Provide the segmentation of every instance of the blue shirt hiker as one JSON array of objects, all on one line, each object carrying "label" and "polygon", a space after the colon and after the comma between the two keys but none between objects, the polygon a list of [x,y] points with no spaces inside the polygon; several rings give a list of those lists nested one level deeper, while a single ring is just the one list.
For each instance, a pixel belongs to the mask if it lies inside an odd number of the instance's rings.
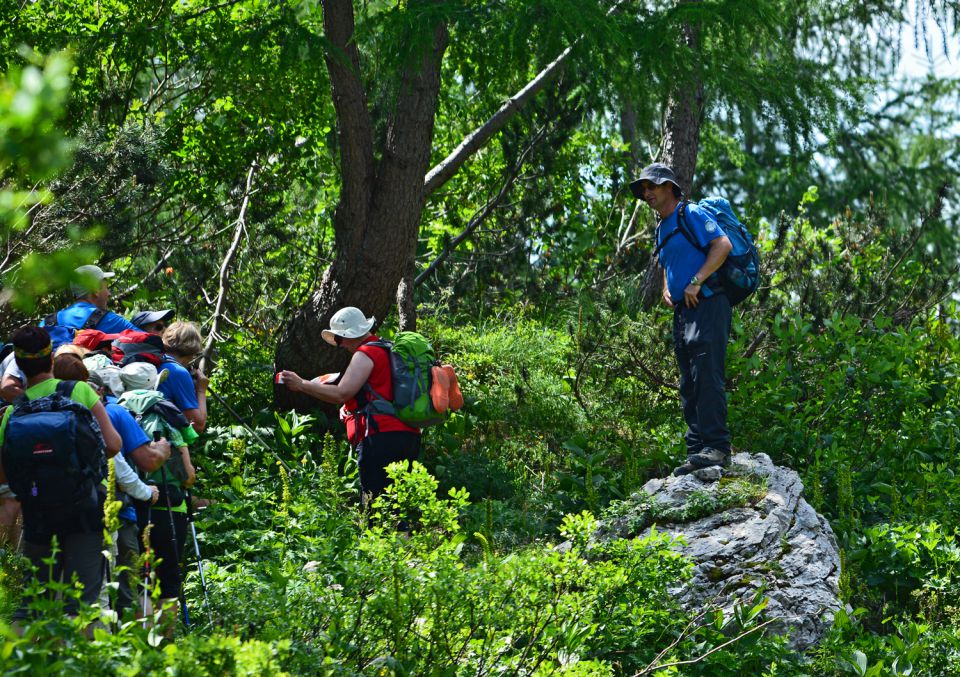
[{"label": "blue shirt hiker", "polygon": [[704,284],[722,265],[732,248],[730,240],[712,216],[698,206],[686,202],[678,178],[671,168],[661,163],[654,163],[643,169],[639,178],[629,185],[634,196],[646,202],[659,219],[655,253],[664,272],[663,302],[673,308],[673,335],[674,351],[680,375],[680,402],[687,429],[684,438],[687,448],[687,462],[674,469],[674,475],[684,475],[709,466],[729,466],[731,451],[730,432],[727,426],[727,404],[725,390],[725,353],[731,326],[731,307],[729,299],[719,286],[716,292]]},{"label": "blue shirt hiker", "polygon": [[[136,467],[130,455],[134,450],[145,444],[149,444],[151,440],[139,425],[129,411],[117,403],[117,397],[107,395],[105,409],[114,427],[120,435],[122,442],[121,452],[132,466]],[[132,522],[136,522],[136,513],[133,505],[127,505],[120,512],[118,516],[122,519]]]},{"label": "blue shirt hiker", "polygon": [[[693,276],[699,271],[706,259],[706,254],[700,249],[694,247],[684,234],[679,231],[679,211],[683,210],[683,220],[688,234],[694,238],[702,249],[706,249],[710,242],[726,234],[710,214],[692,203],[680,202],[674,212],[660,221],[657,246],[662,246],[659,256],[660,264],[666,270],[667,287],[672,300],[675,304],[684,302],[684,291]],[[702,293],[705,298],[711,296],[713,292],[705,284],[702,289]]]},{"label": "blue shirt hiker", "polygon": [[199,408],[199,404],[193,379],[189,371],[172,357],[166,355],[160,369],[167,369],[169,373],[166,379],[159,385],[158,390],[182,411]]},{"label": "blue shirt hiker", "polygon": [[[90,316],[97,308],[94,304],[87,301],[78,301],[57,313],[57,321],[59,325],[77,328],[82,327]],[[127,329],[141,331],[138,327],[119,315],[111,311],[107,311],[94,328],[107,334],[117,334]]]}]

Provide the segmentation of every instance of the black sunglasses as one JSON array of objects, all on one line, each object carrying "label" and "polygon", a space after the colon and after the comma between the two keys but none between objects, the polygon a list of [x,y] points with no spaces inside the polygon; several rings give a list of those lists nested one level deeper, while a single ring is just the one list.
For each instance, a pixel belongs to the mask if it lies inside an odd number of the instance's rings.
[{"label": "black sunglasses", "polygon": [[335,343],[338,347],[342,345],[343,341],[343,337],[340,336],[335,334],[334,337]]}]

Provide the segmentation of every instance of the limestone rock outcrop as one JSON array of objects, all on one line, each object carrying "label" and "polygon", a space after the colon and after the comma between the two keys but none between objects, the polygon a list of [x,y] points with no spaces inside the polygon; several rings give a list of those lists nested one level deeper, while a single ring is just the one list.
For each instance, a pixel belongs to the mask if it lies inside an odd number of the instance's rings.
[{"label": "limestone rock outcrop", "polygon": [[[708,468],[687,476],[653,479],[616,511],[616,516],[603,521],[595,537],[601,540],[636,536],[648,532],[651,513],[658,531],[683,538],[684,543],[676,546],[693,561],[693,577],[672,590],[685,608],[700,611],[706,604],[715,603],[729,613],[736,604],[749,602],[762,585],[769,600],[765,615],[779,619],[771,627],[782,632],[789,631],[791,645],[800,651],[816,643],[830,626],[834,612],[844,606],[839,597],[840,557],[836,539],[828,522],[802,497],[803,485],[796,471],[775,465],[766,454],[734,454],[729,469]],[[740,487],[757,487],[753,499],[702,517],[703,506],[722,505],[735,481]]]}]

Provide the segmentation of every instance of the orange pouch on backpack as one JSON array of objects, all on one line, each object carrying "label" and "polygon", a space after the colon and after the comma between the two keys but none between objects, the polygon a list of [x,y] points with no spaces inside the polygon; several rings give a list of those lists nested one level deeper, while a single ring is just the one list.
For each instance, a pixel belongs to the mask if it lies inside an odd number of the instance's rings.
[{"label": "orange pouch on backpack", "polygon": [[440,414],[446,413],[449,407],[449,389],[450,387],[448,378],[442,367],[436,366],[431,368],[430,381],[430,395],[432,404],[435,411]]},{"label": "orange pouch on backpack", "polygon": [[446,375],[449,386],[448,395],[448,401],[449,409],[453,411],[458,411],[463,407],[464,401],[463,397],[454,368],[448,364],[444,364],[441,368]]}]

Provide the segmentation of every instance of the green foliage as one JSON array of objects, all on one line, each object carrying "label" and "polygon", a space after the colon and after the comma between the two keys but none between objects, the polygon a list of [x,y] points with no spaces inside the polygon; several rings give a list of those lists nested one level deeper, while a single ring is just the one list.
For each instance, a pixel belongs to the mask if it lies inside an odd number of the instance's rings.
[{"label": "green foliage", "polygon": [[[11,245],[22,232],[31,233],[35,209],[51,202],[54,195],[43,183],[56,175],[70,160],[72,146],[60,127],[70,86],[71,61],[65,53],[56,53],[45,59],[24,50],[23,55],[30,64],[8,70],[0,80],[0,233]],[[0,267],[6,287],[0,302],[11,303],[18,311],[34,311],[36,300],[67,285],[73,270],[78,264],[93,259],[98,250],[91,244],[98,234],[84,232],[72,225],[65,238],[69,246],[50,256],[42,256],[31,246],[13,266],[9,265],[14,245]],[[34,233],[32,242],[39,240]]]},{"label": "green foliage", "polygon": [[[114,308],[175,307],[180,317],[208,318],[227,241],[239,232],[216,349],[213,388],[256,427],[253,435],[211,399],[211,425],[196,453],[201,492],[217,499],[198,519],[213,617],[171,643],[132,620],[82,641],[92,610],[70,620],[55,603],[21,640],[4,631],[3,661],[41,673],[329,674],[333,673],[816,674],[945,674],[958,671],[955,532],[959,487],[953,470],[958,382],[954,208],[946,188],[956,173],[956,83],[932,79],[901,86],[881,109],[869,103],[905,3],[660,2],[608,14],[609,3],[571,0],[355,3],[361,80],[379,144],[399,89],[398,65],[410,62],[438,17],[450,29],[431,151],[436,162],[570,44],[575,48],[562,73],[425,205],[417,263],[432,262],[487,205],[491,214],[419,289],[421,328],[460,373],[467,407],[424,435],[423,465],[392,469],[395,485],[366,510],[360,506],[354,451],[327,431],[323,414],[275,416],[270,407],[273,348],[284,324],[316,287],[333,252],[340,140],[324,59],[336,59],[324,35],[322,3],[261,2],[133,4],[106,0],[96,3],[6,3],[0,53],[0,224],[7,250],[0,271],[19,313],[36,314],[36,300],[52,305],[75,264],[103,257],[120,276]],[[653,217],[624,199],[634,165],[655,154],[663,102],[676,83],[704,80],[704,123],[697,187],[738,197],[763,250],[765,288],[736,314],[728,365],[733,443],[799,469],[810,501],[830,519],[844,546],[843,595],[867,611],[838,614],[835,630],[804,666],[758,628],[765,614],[762,597],[727,616],[708,608],[699,619],[679,610],[669,592],[688,568],[660,535],[589,548],[598,515],[627,521],[632,534],[662,520],[681,521],[755,502],[764,488],[744,477],[693,497],[682,510],[664,511],[640,497],[624,503],[650,477],[664,474],[685,453],[666,309],[644,311],[642,274]],[[0,611],[5,619],[19,599],[22,559],[3,554]],[[185,580],[190,603],[202,597],[193,567]],[[679,39],[686,25],[696,26],[698,49]],[[573,547],[552,549],[558,529]],[[38,61],[23,45],[53,56]],[[24,319],[7,312],[4,329]]]},{"label": "green foliage", "polygon": [[[49,178],[61,169],[69,159],[70,145],[59,126],[70,87],[70,61],[66,54],[56,54],[45,60],[35,54],[23,53],[32,64],[8,71],[0,84],[0,176],[8,178],[12,175],[27,182]],[[45,193],[9,194],[5,192],[3,199],[5,226],[9,227],[9,221],[15,201],[28,200],[20,208],[26,208],[50,196]]]},{"label": "green foliage", "polygon": [[810,666],[811,674],[875,676],[884,675],[943,675],[955,673],[960,666],[960,631],[955,617],[942,623],[933,624],[908,620],[885,619],[881,633],[870,632],[861,621],[865,610],[857,609],[851,615],[843,610],[837,612],[833,629],[814,653],[814,659]]},{"label": "green foliage", "polygon": [[960,602],[957,578],[960,574],[960,550],[956,543],[956,533],[945,529],[939,524],[931,522],[918,524],[881,524],[865,529],[848,556],[848,562],[858,570],[870,595],[907,605],[910,594],[920,592],[917,596],[922,598],[929,593],[934,593],[940,607],[956,606]]}]

